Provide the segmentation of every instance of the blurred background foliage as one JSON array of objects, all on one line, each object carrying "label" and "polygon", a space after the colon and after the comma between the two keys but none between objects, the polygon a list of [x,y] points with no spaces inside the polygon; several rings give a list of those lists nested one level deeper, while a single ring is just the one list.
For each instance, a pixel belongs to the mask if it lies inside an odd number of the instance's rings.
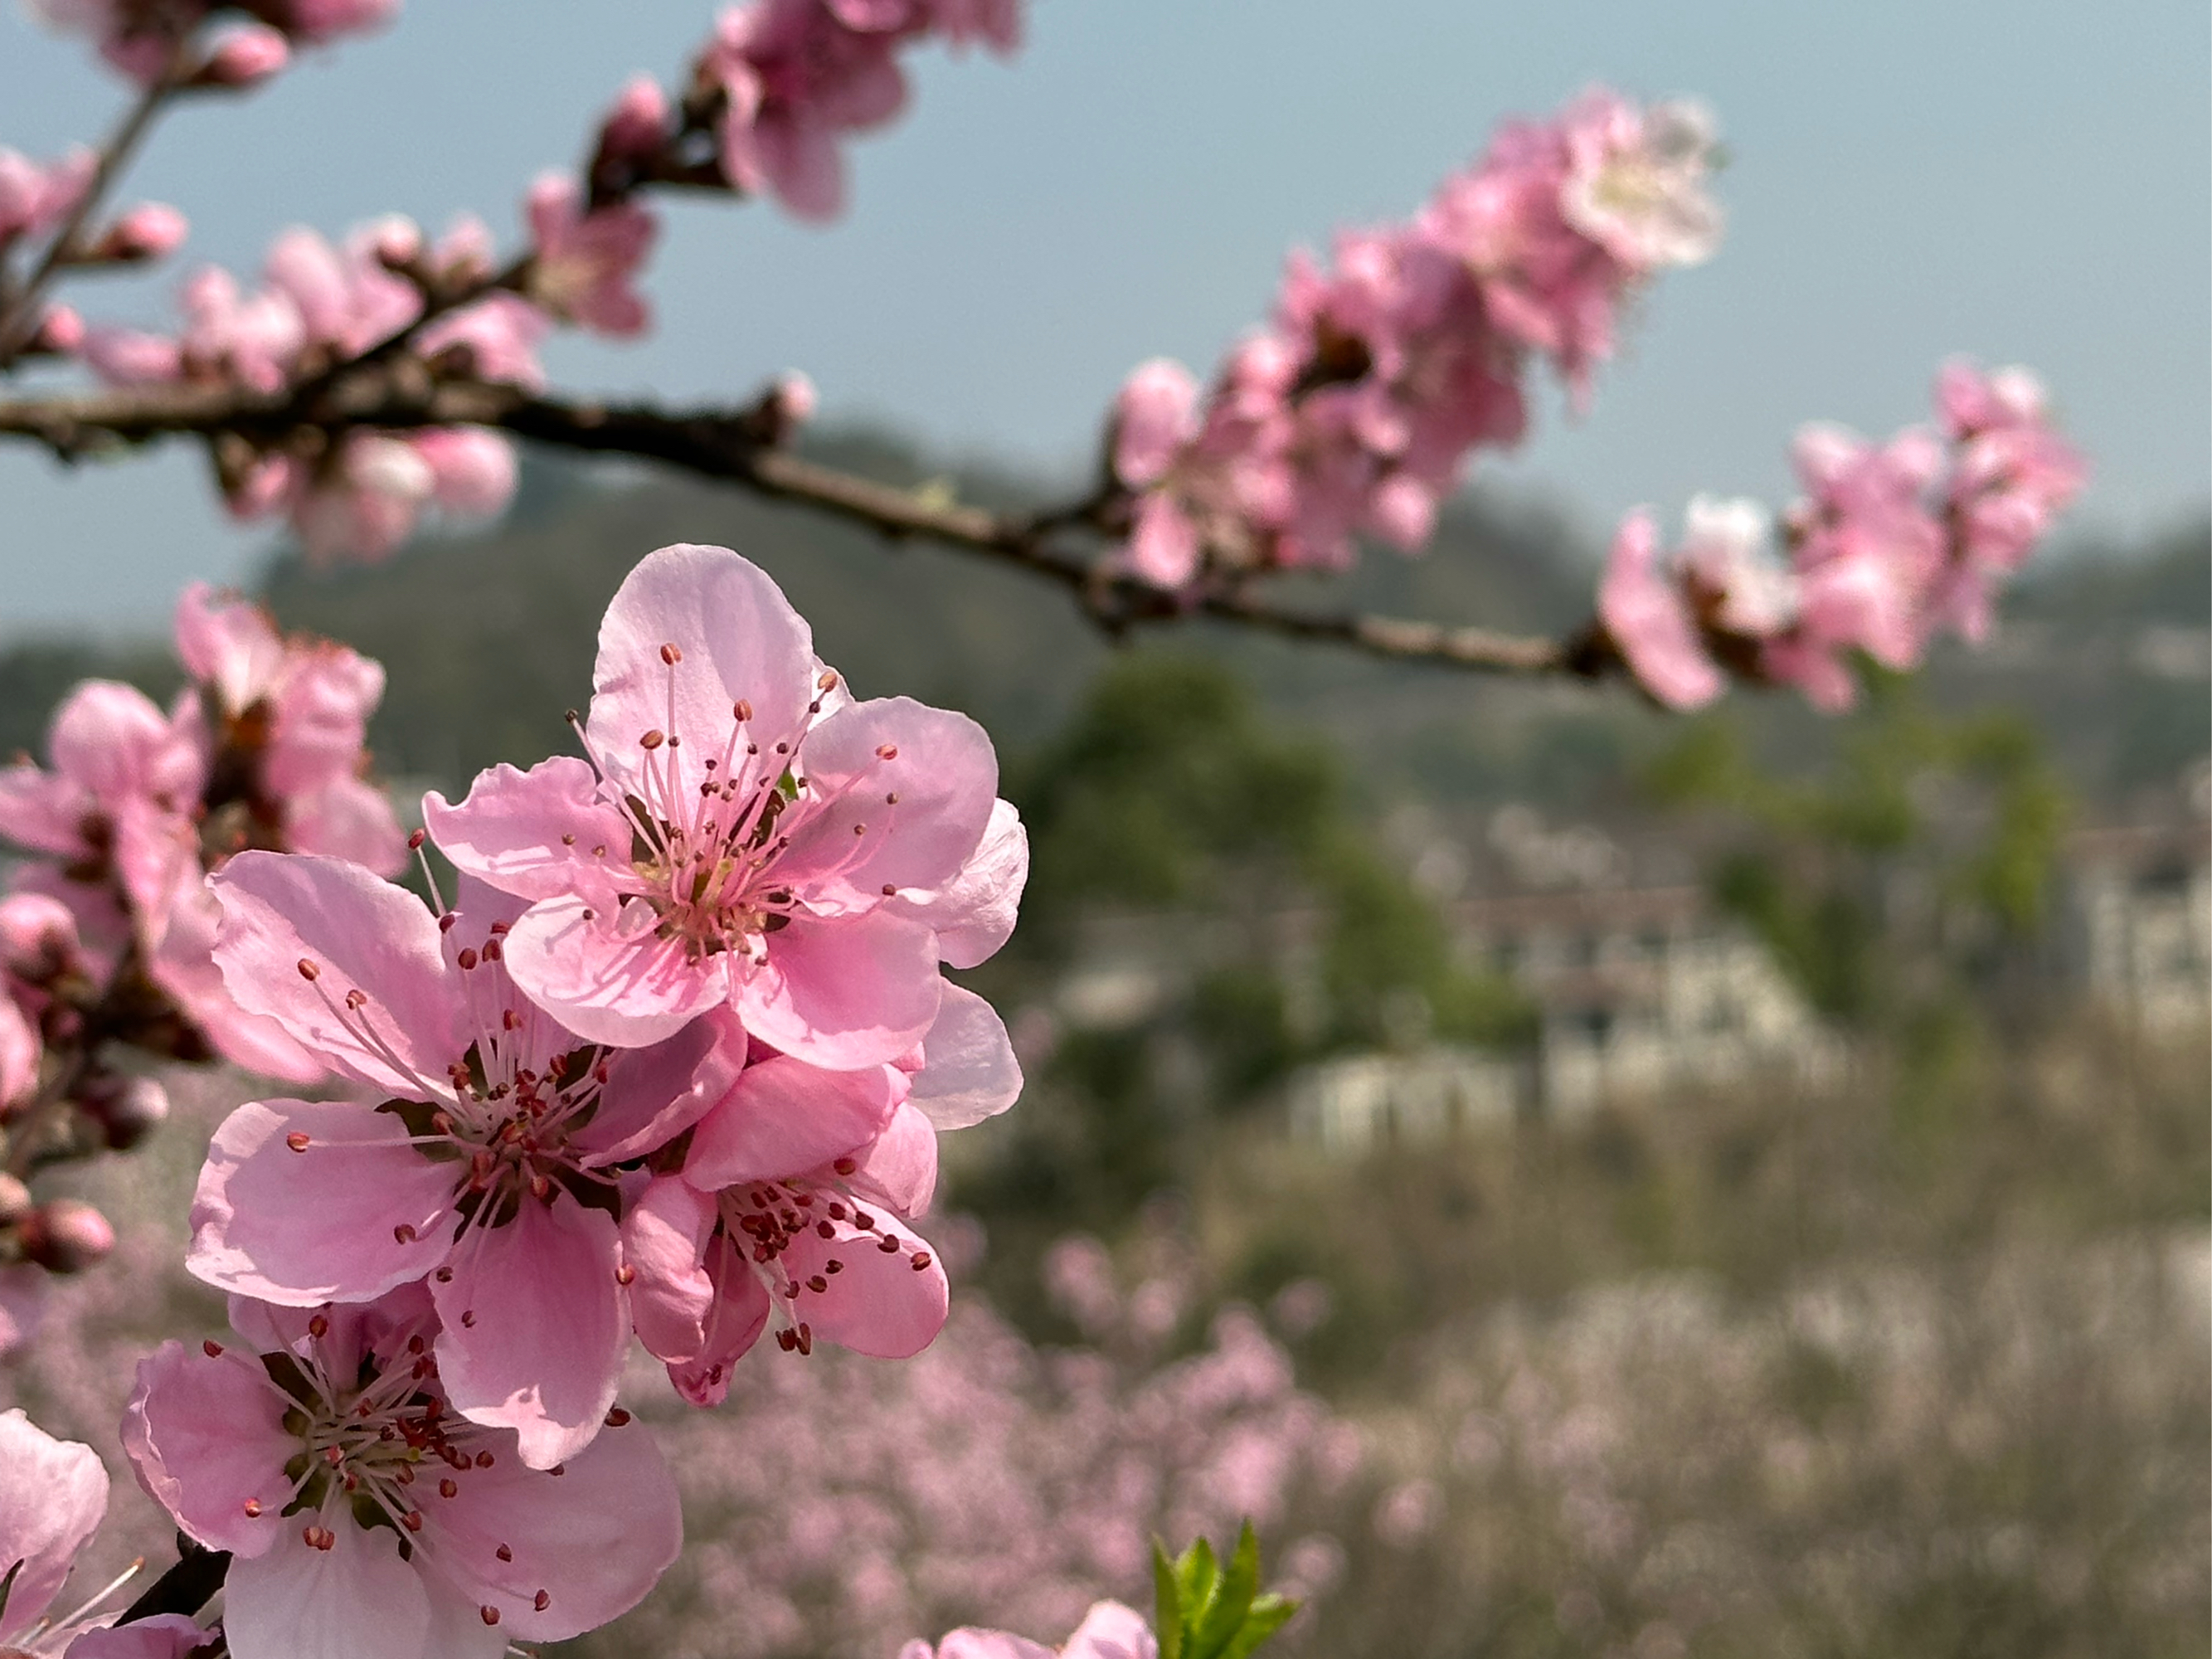
[{"label": "blurred background foliage", "polygon": [[[772,571],[860,695],[903,693],[971,711],[992,731],[1035,852],[1022,927],[1006,952],[964,977],[1006,1014],[1030,1078],[1018,1109],[950,1143],[940,1206],[973,1218],[988,1243],[960,1277],[1030,1341],[1073,1350],[1090,1339],[1039,1273],[1053,1242],[1085,1232],[1127,1266],[1175,1238],[1194,1282],[1168,1314],[1164,1358],[1198,1352],[1224,1305],[1264,1309],[1299,1376],[1365,1436],[1370,1478],[1279,1522],[1328,1541],[1342,1575],[1285,1640],[1330,1656],[1925,1656],[2202,1653],[2212,1492],[2203,1278],[2212,1165],[2203,1025],[2155,1039],[2066,984],[2056,895],[2069,835],[2133,817],[2212,746],[2202,644],[2212,598],[2212,534],[2201,521],[2135,548],[2076,548],[2020,583],[1990,651],[1947,650],[1910,683],[1869,673],[1861,708],[1840,720],[1753,695],[1686,723],[1607,688],[1469,680],[1188,628],[1119,650],[1022,578],[681,480],[582,471],[530,460],[517,509],[495,531],[410,548],[386,566],[325,572],[277,556],[260,591],[283,623],[340,638],[384,661],[391,681],[371,741],[403,793],[570,748],[562,712],[587,699],[596,618],[636,556],[678,539],[732,544]],[[1607,1102],[1571,1123],[1524,1115],[1489,1133],[1332,1156],[1285,1133],[1285,1091],[1316,1061],[1450,1048],[1528,1064],[1544,1042],[1538,1007],[1504,965],[1462,948],[1446,898],[1397,832],[1407,812],[1468,824],[1509,804],[1649,834],[1765,945],[1845,1056],[1817,1080],[1747,1079]],[[1584,616],[1596,552],[1556,510],[1474,495],[1453,507],[1428,560],[1372,559],[1328,602],[1553,629]],[[164,649],[56,640],[0,649],[0,738],[37,750],[47,709],[88,672],[174,689]],[[821,441],[837,463],[995,505],[1026,500],[1023,480],[938,464],[878,434]],[[664,1654],[771,1651],[726,1644],[669,1615],[650,1629]],[[1123,958],[1174,966],[1140,985]]]}]

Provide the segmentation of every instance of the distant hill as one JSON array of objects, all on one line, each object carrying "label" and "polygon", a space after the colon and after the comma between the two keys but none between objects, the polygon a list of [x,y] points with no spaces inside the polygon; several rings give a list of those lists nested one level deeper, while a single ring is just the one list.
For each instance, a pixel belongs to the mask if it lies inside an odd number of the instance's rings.
[{"label": "distant hill", "polygon": [[[1050,731],[1111,649],[1054,588],[933,545],[884,544],[872,534],[688,477],[593,471],[531,456],[514,507],[501,525],[477,533],[428,538],[380,566],[319,570],[288,554],[271,560],[262,593],[284,623],[344,640],[386,664],[391,684],[371,738],[386,772],[456,787],[497,759],[524,762],[570,747],[562,711],[586,701],[598,616],[626,571],[650,548],[684,539],[731,544],[769,569],[814,625],[818,650],[867,696],[897,691],[969,710],[1016,753]],[[1377,794],[1468,802],[1522,795],[1575,810],[1620,803],[1632,769],[1671,728],[1617,685],[1516,684],[1194,626],[1159,635],[1156,647],[1224,653],[1253,680],[1279,716],[1340,747]],[[2165,776],[2212,740],[2201,655],[2212,594],[2212,532],[2201,524],[2128,556],[2078,556],[2054,563],[2015,589],[1994,650],[1941,652],[1930,683],[1946,703],[2014,702],[2049,731],[2078,787],[2100,797]],[[1599,554],[1560,512],[1471,495],[1452,506],[1425,558],[1372,556],[1348,581],[1284,584],[1288,597],[1530,631],[1563,629],[1586,617]],[[67,642],[29,642],[0,651],[0,746],[38,748],[46,710],[71,682],[87,673],[116,674],[166,693],[177,674],[159,647],[100,650]],[[902,484],[939,475],[915,452],[881,435],[847,434],[813,446],[821,459]],[[1783,757],[1819,743],[1821,725],[1786,697],[1741,699],[1763,747]],[[972,467],[950,479],[964,500],[1006,506],[1042,498],[1034,483]]]}]

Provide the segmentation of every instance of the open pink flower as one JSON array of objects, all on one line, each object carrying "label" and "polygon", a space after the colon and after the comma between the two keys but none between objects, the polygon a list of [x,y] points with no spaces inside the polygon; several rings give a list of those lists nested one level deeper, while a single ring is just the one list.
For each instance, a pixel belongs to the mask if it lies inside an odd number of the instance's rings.
[{"label": "open pink flower", "polygon": [[1638,681],[1659,701],[1677,708],[1694,708],[1713,700],[1724,687],[1723,677],[1705,649],[1686,592],[1659,567],[1659,543],[1656,523],[1648,510],[1639,509],[1625,518],[1617,532],[1598,596],[1599,617],[1606,632]]},{"label": "open pink flower", "polygon": [[386,678],[380,665],[338,643],[307,636],[284,637],[266,611],[241,596],[220,594],[205,583],[194,583],[179,598],[174,624],[178,652],[202,692],[212,771],[222,799],[209,802],[212,812],[234,806],[242,817],[240,843],[343,857],[386,876],[396,873],[405,860],[404,837],[384,793],[362,779],[367,722],[382,696]]},{"label": "open pink flower", "polygon": [[834,217],[843,206],[846,187],[840,137],[888,122],[904,106],[908,86],[895,57],[901,33],[894,29],[854,27],[823,0],[754,0],[722,14],[702,66],[727,97],[720,135],[723,170],[732,186],[751,194],[770,190],[795,215],[818,221]]},{"label": "open pink flower", "polygon": [[1058,1650],[1006,1632],[966,1627],[948,1632],[933,1646],[921,1639],[908,1642],[900,1650],[898,1659],[1158,1659],[1158,1638],[1143,1616],[1124,1604],[1106,1600],[1092,1605],[1080,1626]]},{"label": "open pink flower", "polygon": [[590,1442],[613,1399],[629,1323],[617,1230],[623,1165],[635,1164],[687,1128],[726,1090],[743,1056],[717,1053],[708,1027],[652,1049],[610,1056],[575,1037],[516,993],[501,963],[515,902],[471,882],[445,918],[359,867],[322,858],[246,852],[214,878],[224,913],[215,957],[235,1002],[277,1024],[337,1073],[373,1091],[384,1103],[270,1099],[240,1107],[216,1132],[194,1199],[189,1270],[221,1288],[292,1306],[367,1301],[425,1276],[444,1324],[436,1352],[448,1401],[474,1421],[514,1430],[532,1467],[550,1467]]},{"label": "open pink flower", "polygon": [[568,175],[547,173],[532,184],[526,207],[536,249],[528,283],[531,297],[556,316],[611,336],[638,335],[649,325],[649,309],[633,281],[650,254],[658,224],[647,209],[627,200],[586,210],[580,185]]},{"label": "open pink flower", "polygon": [[925,1213],[936,1186],[938,1132],[967,1126],[1007,1109],[1020,1092],[1021,1075],[1002,1024],[986,1001],[949,986],[935,1026],[908,1064],[829,1073],[764,1050],[698,1123],[680,1176],[659,1177],[624,1219],[625,1256],[636,1274],[633,1301],[640,1339],[666,1364],[678,1390],[696,1405],[721,1401],[733,1366],[775,1317],[780,1346],[806,1354],[817,1339],[879,1358],[906,1358],[928,1345],[946,1317],[948,1283],[933,1252],[902,1224]]},{"label": "open pink flower", "polygon": [[1002,943],[1027,862],[1018,821],[995,800],[996,763],[988,736],[968,718],[902,699],[852,701],[812,655],[811,633],[765,573],[726,549],[678,544],[649,554],[623,583],[603,623],[586,742],[592,763],[557,757],[522,774],[503,766],[481,775],[461,805],[426,796],[425,824],[459,868],[529,902],[506,942],[507,969],[525,994],[580,1036],[623,1047],[659,1042],[712,1007],[731,1006],[750,1036],[808,1062],[841,1070],[894,1060],[920,1042],[938,1014],[940,959],[969,967]]},{"label": "open pink flower", "polygon": [[427,1295],[413,1285],[365,1307],[305,1310],[233,1298],[230,1316],[240,1345],[166,1343],[142,1364],[123,1426],[124,1444],[143,1487],[191,1538],[234,1555],[225,1582],[224,1632],[235,1659],[496,1659],[510,1640],[556,1641],[588,1631],[635,1606],[680,1552],[681,1526],[676,1485],[642,1428],[608,1433],[552,1469],[531,1468],[512,1433],[460,1418],[436,1360],[440,1325]]},{"label": "open pink flower", "polygon": [[191,731],[189,703],[167,714],[135,688],[109,681],[87,681],[58,710],[49,731],[50,771],[25,761],[0,769],[0,837],[63,860],[46,890],[71,908],[86,945],[112,956],[134,938],[148,945],[159,941],[175,896],[198,879],[198,839],[189,816],[200,801],[205,764]]}]

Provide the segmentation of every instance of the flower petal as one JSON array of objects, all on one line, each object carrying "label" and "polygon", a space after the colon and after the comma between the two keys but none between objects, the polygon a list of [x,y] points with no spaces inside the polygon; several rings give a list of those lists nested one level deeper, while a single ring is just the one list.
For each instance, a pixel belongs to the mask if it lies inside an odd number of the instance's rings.
[{"label": "flower petal", "polygon": [[948,981],[944,987],[938,1016],[923,1042],[923,1066],[913,1079],[909,1100],[940,1131],[968,1127],[1008,1109],[1019,1097],[1024,1081],[1006,1026],[990,1004],[980,995]]},{"label": "flower petal", "polygon": [[109,1480],[97,1454],[87,1444],[58,1440],[31,1423],[22,1410],[0,1413],[0,1574],[21,1562],[0,1626],[0,1641],[9,1641],[36,1625],[63,1583],[76,1554],[90,1538],[106,1513]]},{"label": "flower petal", "polygon": [[[240,1006],[277,1021],[297,1041],[354,1079],[415,1100],[451,1099],[447,1071],[469,1045],[463,1026],[464,1000],[442,962],[436,919],[414,896],[360,867],[322,856],[247,851],[235,855],[211,880],[224,911],[214,954],[232,997]],[[355,989],[365,999],[357,1009],[345,1008]]]},{"label": "flower petal", "polygon": [[925,924],[882,910],[826,921],[799,916],[771,939],[767,961],[743,983],[736,1005],[747,1031],[783,1053],[830,1068],[848,1069],[896,1060],[923,1038],[935,1018],[941,994],[935,935]]},{"label": "flower petal", "polygon": [[521,1459],[533,1468],[548,1468],[575,1455],[592,1440],[613,1402],[630,1330],[626,1302],[616,1276],[621,1256],[617,1224],[605,1212],[584,1207],[564,1192],[556,1192],[550,1206],[526,1199],[513,1222],[475,1232],[456,1253],[450,1279],[434,1279],[432,1287],[442,1328],[435,1346],[440,1374],[452,1407],[473,1422],[516,1431]]},{"label": "flower petal", "polygon": [[191,1536],[208,1547],[230,1551],[242,1560],[267,1553],[290,1528],[281,1514],[295,1493],[284,1464],[301,1450],[299,1439],[282,1425],[285,1402],[270,1385],[256,1357],[229,1348],[210,1356],[171,1340],[140,1363],[121,1427],[122,1443],[143,1490]]},{"label": "flower petal", "polygon": [[882,1064],[851,1071],[828,1071],[781,1054],[746,1068],[722,1100],[699,1123],[684,1169],[684,1179],[703,1191],[803,1174],[866,1146],[887,1125],[897,1102],[898,1074]]},{"label": "flower petal", "polygon": [[295,1307],[369,1300],[431,1273],[447,1255],[453,1239],[455,1193],[467,1166],[429,1160],[411,1146],[409,1129],[397,1116],[356,1103],[277,1099],[248,1103],[230,1114],[212,1138],[193,1198],[188,1271],[220,1288]]},{"label": "flower petal", "polygon": [[514,926],[506,941],[504,957],[507,972],[522,993],[579,1037],[623,1048],[641,1047],[672,1037],[694,1018],[728,999],[727,975],[720,959],[692,962],[680,940],[660,939],[653,931],[653,912],[641,901],[632,901],[611,915],[573,896],[537,902]]}]

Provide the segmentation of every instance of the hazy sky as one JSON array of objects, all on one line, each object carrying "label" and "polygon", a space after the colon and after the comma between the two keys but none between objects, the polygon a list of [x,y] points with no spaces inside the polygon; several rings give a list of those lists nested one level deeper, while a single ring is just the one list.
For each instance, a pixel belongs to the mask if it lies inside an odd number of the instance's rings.
[{"label": "hazy sky", "polygon": [[[1547,111],[1595,79],[1647,96],[1694,92],[1718,110],[1734,160],[1720,184],[1731,225],[1717,260],[1662,281],[1583,421],[1547,400],[1536,438],[1479,475],[1557,492],[1595,527],[1640,501],[1672,514],[1697,489],[1781,495],[1792,427],[1817,416],[1883,431],[1921,416],[1936,363],[1954,350],[2038,368],[2099,470],[2078,523],[2131,532],[2202,509],[2212,438],[2212,161],[2208,161],[2208,11],[2203,2],[1790,4],[1734,0],[1485,6],[1458,0],[1038,0],[1028,47],[1014,62],[916,53],[916,99],[902,123],[855,143],[853,209],[830,229],[799,228],[770,206],[677,205],[650,278],[660,325],[643,345],[563,342],[551,355],[561,383],[678,398],[738,398],[785,366],[813,374],[828,417],[887,417],[938,445],[1071,470],[1088,457],[1103,407],[1131,364],[1165,352],[1200,369],[1267,304],[1285,250],[1347,222],[1402,216],[1506,114]],[[698,0],[410,0],[395,29],[324,54],[246,101],[191,106],[166,122],[123,192],[174,201],[194,223],[186,258],[252,268],[272,231],[299,221],[333,232],[387,209],[433,224],[475,206],[507,235],[520,191],[539,167],[572,163],[601,105],[634,69],[673,79],[714,13]],[[151,623],[185,579],[246,574],[269,538],[223,520],[192,451],[65,473],[28,451],[0,451],[0,631]],[[40,155],[106,127],[124,94],[76,42],[47,39],[12,10],[0,13],[0,142]],[[160,321],[179,270],[80,286],[88,314]]]}]

